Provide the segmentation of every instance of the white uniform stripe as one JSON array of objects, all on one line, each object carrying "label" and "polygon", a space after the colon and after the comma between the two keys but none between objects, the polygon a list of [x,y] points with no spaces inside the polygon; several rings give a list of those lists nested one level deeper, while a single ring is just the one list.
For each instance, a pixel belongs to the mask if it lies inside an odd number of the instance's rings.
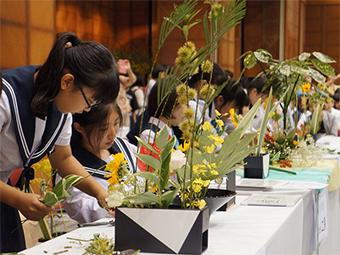
[{"label": "white uniform stripe", "polygon": [[95,172],[96,174],[103,175],[103,176],[106,175],[110,174],[110,172],[101,170],[94,169],[89,167],[84,167],[87,171],[93,173]]},{"label": "white uniform stripe", "polygon": [[23,131],[20,119],[20,114],[19,112],[16,98],[15,93],[11,85],[3,78],[2,77],[3,83],[6,86],[10,92],[13,103],[13,105],[15,113],[17,125],[19,132],[19,136],[24,149],[25,154],[28,159],[29,157],[29,161],[33,158],[37,158],[41,156],[48,148],[51,144],[55,138],[58,132],[62,125],[63,121],[63,114],[62,116],[57,127],[49,140],[43,148],[39,151],[34,152],[32,156],[31,153],[32,153],[28,148],[27,144]]},{"label": "white uniform stripe", "polygon": [[119,139],[115,139],[115,141],[121,152],[123,152],[125,159],[127,159],[129,163],[129,169],[132,174],[133,172],[133,162],[131,162],[130,158],[127,153],[125,149],[121,143]]},{"label": "white uniform stripe", "polygon": [[58,124],[58,125],[53,134],[49,140],[43,148],[39,151],[34,154],[33,158],[36,158],[40,156],[45,152],[53,141],[61,127],[63,123],[63,116],[62,116]]},{"label": "white uniform stripe", "polygon": [[28,159],[31,153],[29,149],[28,148],[23,131],[20,119],[20,116],[19,111],[17,106],[17,102],[14,90],[13,90],[11,85],[3,78],[2,79],[3,83],[7,88],[9,91],[10,92],[13,103],[15,114],[18,130],[19,135],[21,142],[23,146],[24,152],[26,156]]}]

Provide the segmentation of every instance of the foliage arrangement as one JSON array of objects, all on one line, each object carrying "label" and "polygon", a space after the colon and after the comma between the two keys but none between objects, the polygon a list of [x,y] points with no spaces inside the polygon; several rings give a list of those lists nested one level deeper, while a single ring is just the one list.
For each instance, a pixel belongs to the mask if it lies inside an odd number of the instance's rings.
[{"label": "foliage arrangement", "polygon": [[[256,135],[256,132],[243,138],[244,134],[249,127],[260,105],[260,101],[256,103],[235,130],[224,139],[219,136],[224,130],[223,121],[217,117],[218,130],[214,129],[209,122],[197,121],[197,110],[189,108],[189,101],[197,96],[206,100],[202,111],[204,112],[227,83],[215,89],[209,80],[201,84],[197,91],[188,87],[187,80],[201,68],[205,73],[212,75],[213,64],[210,58],[211,54],[220,46],[219,40],[229,30],[239,23],[245,14],[245,1],[234,0],[226,2],[208,0],[204,3],[211,5],[211,11],[205,12],[203,20],[195,19],[195,16],[202,10],[195,10],[197,1],[188,0],[179,5],[174,5],[174,9],[165,19],[161,27],[157,54],[156,58],[164,42],[172,30],[176,28],[180,29],[185,40],[184,45],[179,48],[174,66],[167,72],[166,77],[162,82],[166,83],[162,90],[158,90],[159,106],[176,86],[177,96],[177,102],[187,108],[184,113],[184,119],[180,126],[184,143],[179,149],[173,152],[176,137],[171,137],[169,129],[166,125],[157,133],[154,142],[144,141],[137,137],[138,142],[142,145],[140,153],[135,154],[139,160],[148,166],[147,171],[126,176],[109,185],[110,196],[107,200],[109,205],[167,208],[179,193],[182,208],[201,208],[205,206],[204,196],[211,181],[222,178],[238,167],[246,156],[253,152],[256,147],[250,147],[249,145]],[[193,42],[189,40],[189,30],[202,22],[206,41],[206,45],[198,49]],[[125,161],[121,161],[120,167],[124,167]]]},{"label": "foliage arrangement", "polygon": [[[32,167],[35,172],[43,173],[47,178],[46,182],[42,182],[42,179],[36,178],[33,182],[39,187],[41,192],[43,196],[39,200],[44,204],[49,207],[55,206],[59,203],[70,197],[68,190],[73,187],[84,178],[76,175],[69,175],[65,177],[53,187],[49,184],[53,175],[55,174],[49,160],[47,158],[35,163]],[[52,236],[46,221],[45,219],[40,219],[38,223],[44,239],[47,240],[52,239]],[[31,185],[29,186],[29,192],[33,192]]]},{"label": "foliage arrangement", "polygon": [[265,75],[268,79],[268,86],[274,85],[275,87],[273,94],[276,98],[281,98],[281,95],[285,94],[285,95],[280,105],[283,114],[283,130],[288,131],[288,120],[287,116],[288,108],[293,100],[296,100],[297,92],[299,88],[304,94],[312,87],[314,91],[310,94],[311,102],[321,104],[329,97],[326,91],[325,80],[325,76],[334,76],[335,72],[330,64],[336,61],[330,57],[319,52],[307,53],[305,52],[294,58],[283,61],[273,59],[272,55],[267,50],[259,49],[255,51],[249,51],[242,55],[243,61],[245,68],[249,69],[253,68],[257,63],[261,67],[262,71],[260,75]]}]

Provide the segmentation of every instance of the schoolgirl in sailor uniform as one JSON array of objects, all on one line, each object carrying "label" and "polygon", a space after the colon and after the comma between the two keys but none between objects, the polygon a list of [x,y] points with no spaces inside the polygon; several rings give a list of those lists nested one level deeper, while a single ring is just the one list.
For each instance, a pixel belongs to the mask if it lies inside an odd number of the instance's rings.
[{"label": "schoolgirl in sailor uniform", "polygon": [[263,107],[266,98],[268,97],[270,89],[270,85],[264,89],[264,85],[265,86],[267,82],[267,78],[263,77],[264,76],[260,76],[258,77],[248,77],[244,79],[244,86],[246,90],[249,100],[251,106],[255,104],[257,100],[261,98],[261,104],[262,104],[259,108],[253,120],[252,121],[252,127],[256,130],[258,130],[261,126],[262,121],[265,111]]},{"label": "schoolgirl in sailor uniform", "polygon": [[[83,42],[73,33],[58,34],[47,60],[42,66],[27,66],[1,71],[3,89],[0,96],[0,198],[1,202],[0,247],[0,253],[9,252],[16,252],[25,249],[25,244],[19,216],[18,209],[28,220],[40,220],[53,209],[47,207],[39,201],[39,195],[26,193],[13,188],[7,183],[13,169],[24,168],[18,186],[22,188],[24,181],[27,189],[29,185],[29,180],[34,178],[34,171],[30,166],[38,161],[48,154],[52,165],[63,176],[73,173],[84,177],[88,173],[72,155],[69,144],[71,133],[72,117],[70,113],[87,111],[100,101],[105,103],[117,97],[119,86],[119,81],[114,58],[108,49],[98,43],[92,42]],[[79,187],[99,200],[104,200],[108,193],[92,178],[87,178]]]},{"label": "schoolgirl in sailor uniform", "polygon": [[[122,119],[122,115],[120,110],[116,103],[112,103],[107,105],[100,105],[92,111],[73,115],[73,131],[71,145],[73,154],[98,183],[107,190],[109,184],[105,175],[110,174],[105,169],[104,165],[114,159],[111,155],[121,152],[124,154],[124,158],[128,161],[128,166],[131,173],[136,172],[135,168],[136,164],[136,158],[133,153],[137,151],[136,147],[116,136]],[[63,203],[63,207],[71,218],[81,223],[92,222],[102,218],[110,217],[108,211],[100,207],[96,201],[90,196],[76,188],[72,188],[69,192],[73,195]],[[59,181],[60,177],[56,179]]]},{"label": "schoolgirl in sailor uniform", "polygon": [[[237,127],[231,122],[231,118],[229,115],[230,110],[233,108],[237,114],[241,114],[242,110],[245,105],[247,100],[247,96],[240,83],[236,83],[236,80],[230,78],[227,85],[223,88],[218,96],[214,100],[214,104],[217,110],[222,116],[222,120],[224,124],[226,132],[221,136],[224,137],[230,132],[232,131]],[[216,115],[214,112],[214,119],[210,122],[215,128],[217,132],[219,132],[219,128],[216,121]]]},{"label": "schoolgirl in sailor uniform", "polygon": [[[176,136],[176,142],[174,148],[175,150],[180,144],[179,139],[175,134],[171,126],[177,127],[182,121],[185,107],[181,105],[177,102],[177,96],[176,87],[173,88],[171,92],[164,92],[166,91],[164,87],[167,85],[164,79],[158,81],[152,89],[149,96],[147,109],[150,116],[148,123],[143,127],[140,137],[143,140],[148,142],[152,146],[154,146],[154,142],[157,132],[166,125],[168,125],[170,133],[169,138],[170,140],[172,136]],[[138,166],[141,171],[147,171],[145,163],[138,160]],[[140,153],[147,155],[148,151],[145,146],[141,146]],[[162,94],[167,93],[166,96]],[[158,156],[153,154],[156,158]],[[161,101],[161,104],[157,103]]]},{"label": "schoolgirl in sailor uniform", "polygon": [[[197,73],[189,78],[188,83],[189,86],[197,91],[197,94],[204,84],[211,83],[212,88],[216,89],[220,86],[227,82],[227,77],[223,69],[217,64],[213,63],[212,73],[208,72],[204,72],[200,65]],[[210,121],[214,120],[216,116],[215,113],[215,104],[214,100],[204,112],[204,108],[206,105],[206,99],[202,99],[197,95],[195,99],[189,101],[189,107],[195,111],[198,103],[197,120],[202,121],[204,115],[204,121]]]}]

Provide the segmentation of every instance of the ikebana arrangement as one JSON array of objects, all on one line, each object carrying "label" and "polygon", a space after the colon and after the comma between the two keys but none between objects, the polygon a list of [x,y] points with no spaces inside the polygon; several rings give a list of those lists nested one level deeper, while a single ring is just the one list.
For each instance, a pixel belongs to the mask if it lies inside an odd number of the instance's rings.
[{"label": "ikebana arrangement", "polygon": [[[207,0],[203,3],[210,5],[210,11],[205,11],[203,20],[194,19],[201,9],[195,9],[198,0],[185,0],[181,5],[174,5],[174,10],[165,18],[160,30],[157,53],[153,64],[154,68],[160,50],[170,33],[176,28],[181,30],[185,41],[178,51],[172,68],[167,71],[164,78],[159,77],[157,89],[157,113],[163,113],[171,96],[177,95],[167,122],[161,128],[159,119],[150,125],[156,127],[155,136],[144,139],[138,136],[139,150],[136,155],[140,172],[130,173],[127,162],[122,152],[111,156],[115,158],[105,166],[109,183],[108,190],[109,196],[106,200],[109,207],[116,207],[115,249],[122,250],[129,248],[146,252],[201,254],[208,246],[208,223],[211,213],[219,208],[209,202],[209,186],[213,182],[222,180],[229,173],[246,164],[244,177],[253,178],[266,178],[270,167],[281,170],[294,165],[294,159],[310,158],[301,156],[309,145],[314,145],[309,135],[316,134],[320,125],[322,107],[329,97],[326,92],[327,86],[324,76],[334,76],[334,69],[329,65],[335,60],[319,52],[302,53],[298,57],[283,61],[275,60],[270,53],[262,49],[247,52],[240,57],[243,61],[245,68],[250,69],[258,64],[263,71],[257,76],[264,76],[267,80],[266,87],[271,87],[267,101],[262,105],[260,98],[245,116],[240,116],[231,108],[229,115],[236,128],[226,136],[222,136],[225,130],[223,118],[227,113],[215,112],[214,123],[205,120],[204,114],[229,81],[217,87],[211,82],[214,64],[211,57],[221,44],[220,40],[223,35],[238,24],[245,15],[246,1],[237,0],[225,1]],[[69,196],[67,190],[81,180],[75,176],[70,176],[58,183],[53,191],[46,192],[43,202],[51,206]],[[170,120],[177,106],[183,108],[183,119],[179,126],[182,136],[183,144],[178,147],[176,138],[172,133]],[[202,24],[207,45],[197,49],[194,42],[189,40],[190,28]],[[305,104],[305,109],[299,114],[306,114],[307,107],[311,112],[303,126],[299,125],[299,119],[294,110],[294,105],[302,100]],[[262,106],[264,113],[260,129],[255,131],[251,125],[255,115]],[[196,89],[189,86],[190,78],[200,71],[202,76]],[[252,157],[262,164],[257,167],[251,161]],[[211,79],[202,79],[205,74]],[[160,219],[162,223],[162,232],[159,225]],[[301,91],[302,99],[297,94]]]}]

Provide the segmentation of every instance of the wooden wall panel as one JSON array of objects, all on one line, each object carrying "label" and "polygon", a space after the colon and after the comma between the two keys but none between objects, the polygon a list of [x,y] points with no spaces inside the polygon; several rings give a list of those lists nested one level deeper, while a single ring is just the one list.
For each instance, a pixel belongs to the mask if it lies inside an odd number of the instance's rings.
[{"label": "wooden wall panel", "polygon": [[28,3],[28,31],[29,29],[28,38],[29,43],[28,48],[28,56],[29,64],[34,64],[39,65],[44,63],[49,53],[54,41],[55,37],[55,0],[46,0],[42,1],[36,0],[29,0]]},{"label": "wooden wall panel", "polygon": [[38,65],[44,62],[48,54],[54,38],[55,32],[54,24],[55,20],[54,16],[55,12],[55,0],[46,0],[42,1],[36,0],[19,1],[13,0],[0,0],[1,20],[1,37],[0,41],[1,53],[0,65],[1,69],[6,69],[26,65],[36,64]]},{"label": "wooden wall panel", "polygon": [[0,3],[1,18],[2,22],[12,22],[18,24],[25,24],[27,19],[27,2],[18,0],[17,2],[16,0],[10,1],[2,0]]},{"label": "wooden wall panel", "polygon": [[337,74],[340,72],[340,27],[340,1],[316,1],[306,0],[306,14],[305,41],[303,47],[304,51],[309,52],[318,51],[328,55],[335,59],[337,63],[331,65],[336,69]]},{"label": "wooden wall panel", "polygon": [[147,0],[139,1],[104,1],[100,0],[96,1],[77,1],[61,0],[56,2],[57,6],[56,21],[57,32],[71,31],[77,34],[79,38],[85,41],[90,40],[94,40],[103,44],[113,51],[122,50],[126,52],[140,51],[141,52],[148,52],[150,43],[149,40],[149,4]]},{"label": "wooden wall panel", "polygon": [[13,25],[8,24],[1,22],[1,59],[0,63],[1,65],[1,69],[7,69],[25,65],[28,64],[27,47],[26,49],[27,43],[27,30],[25,26]]},{"label": "wooden wall panel", "polygon": [[[255,0],[248,0],[247,3],[247,12],[243,21],[243,53],[250,50],[254,51],[260,48],[268,51],[272,54],[274,58],[279,59],[279,43],[280,1],[273,1],[265,0],[261,1]],[[258,74],[261,70],[261,68],[257,66],[252,69],[245,71],[245,76],[249,76]]]},{"label": "wooden wall panel", "polygon": [[285,4],[285,11],[286,15],[285,20],[285,26],[284,55],[284,59],[289,59],[294,57],[300,54],[301,53],[300,46],[300,24],[301,26],[300,17],[300,1],[286,1]]}]

